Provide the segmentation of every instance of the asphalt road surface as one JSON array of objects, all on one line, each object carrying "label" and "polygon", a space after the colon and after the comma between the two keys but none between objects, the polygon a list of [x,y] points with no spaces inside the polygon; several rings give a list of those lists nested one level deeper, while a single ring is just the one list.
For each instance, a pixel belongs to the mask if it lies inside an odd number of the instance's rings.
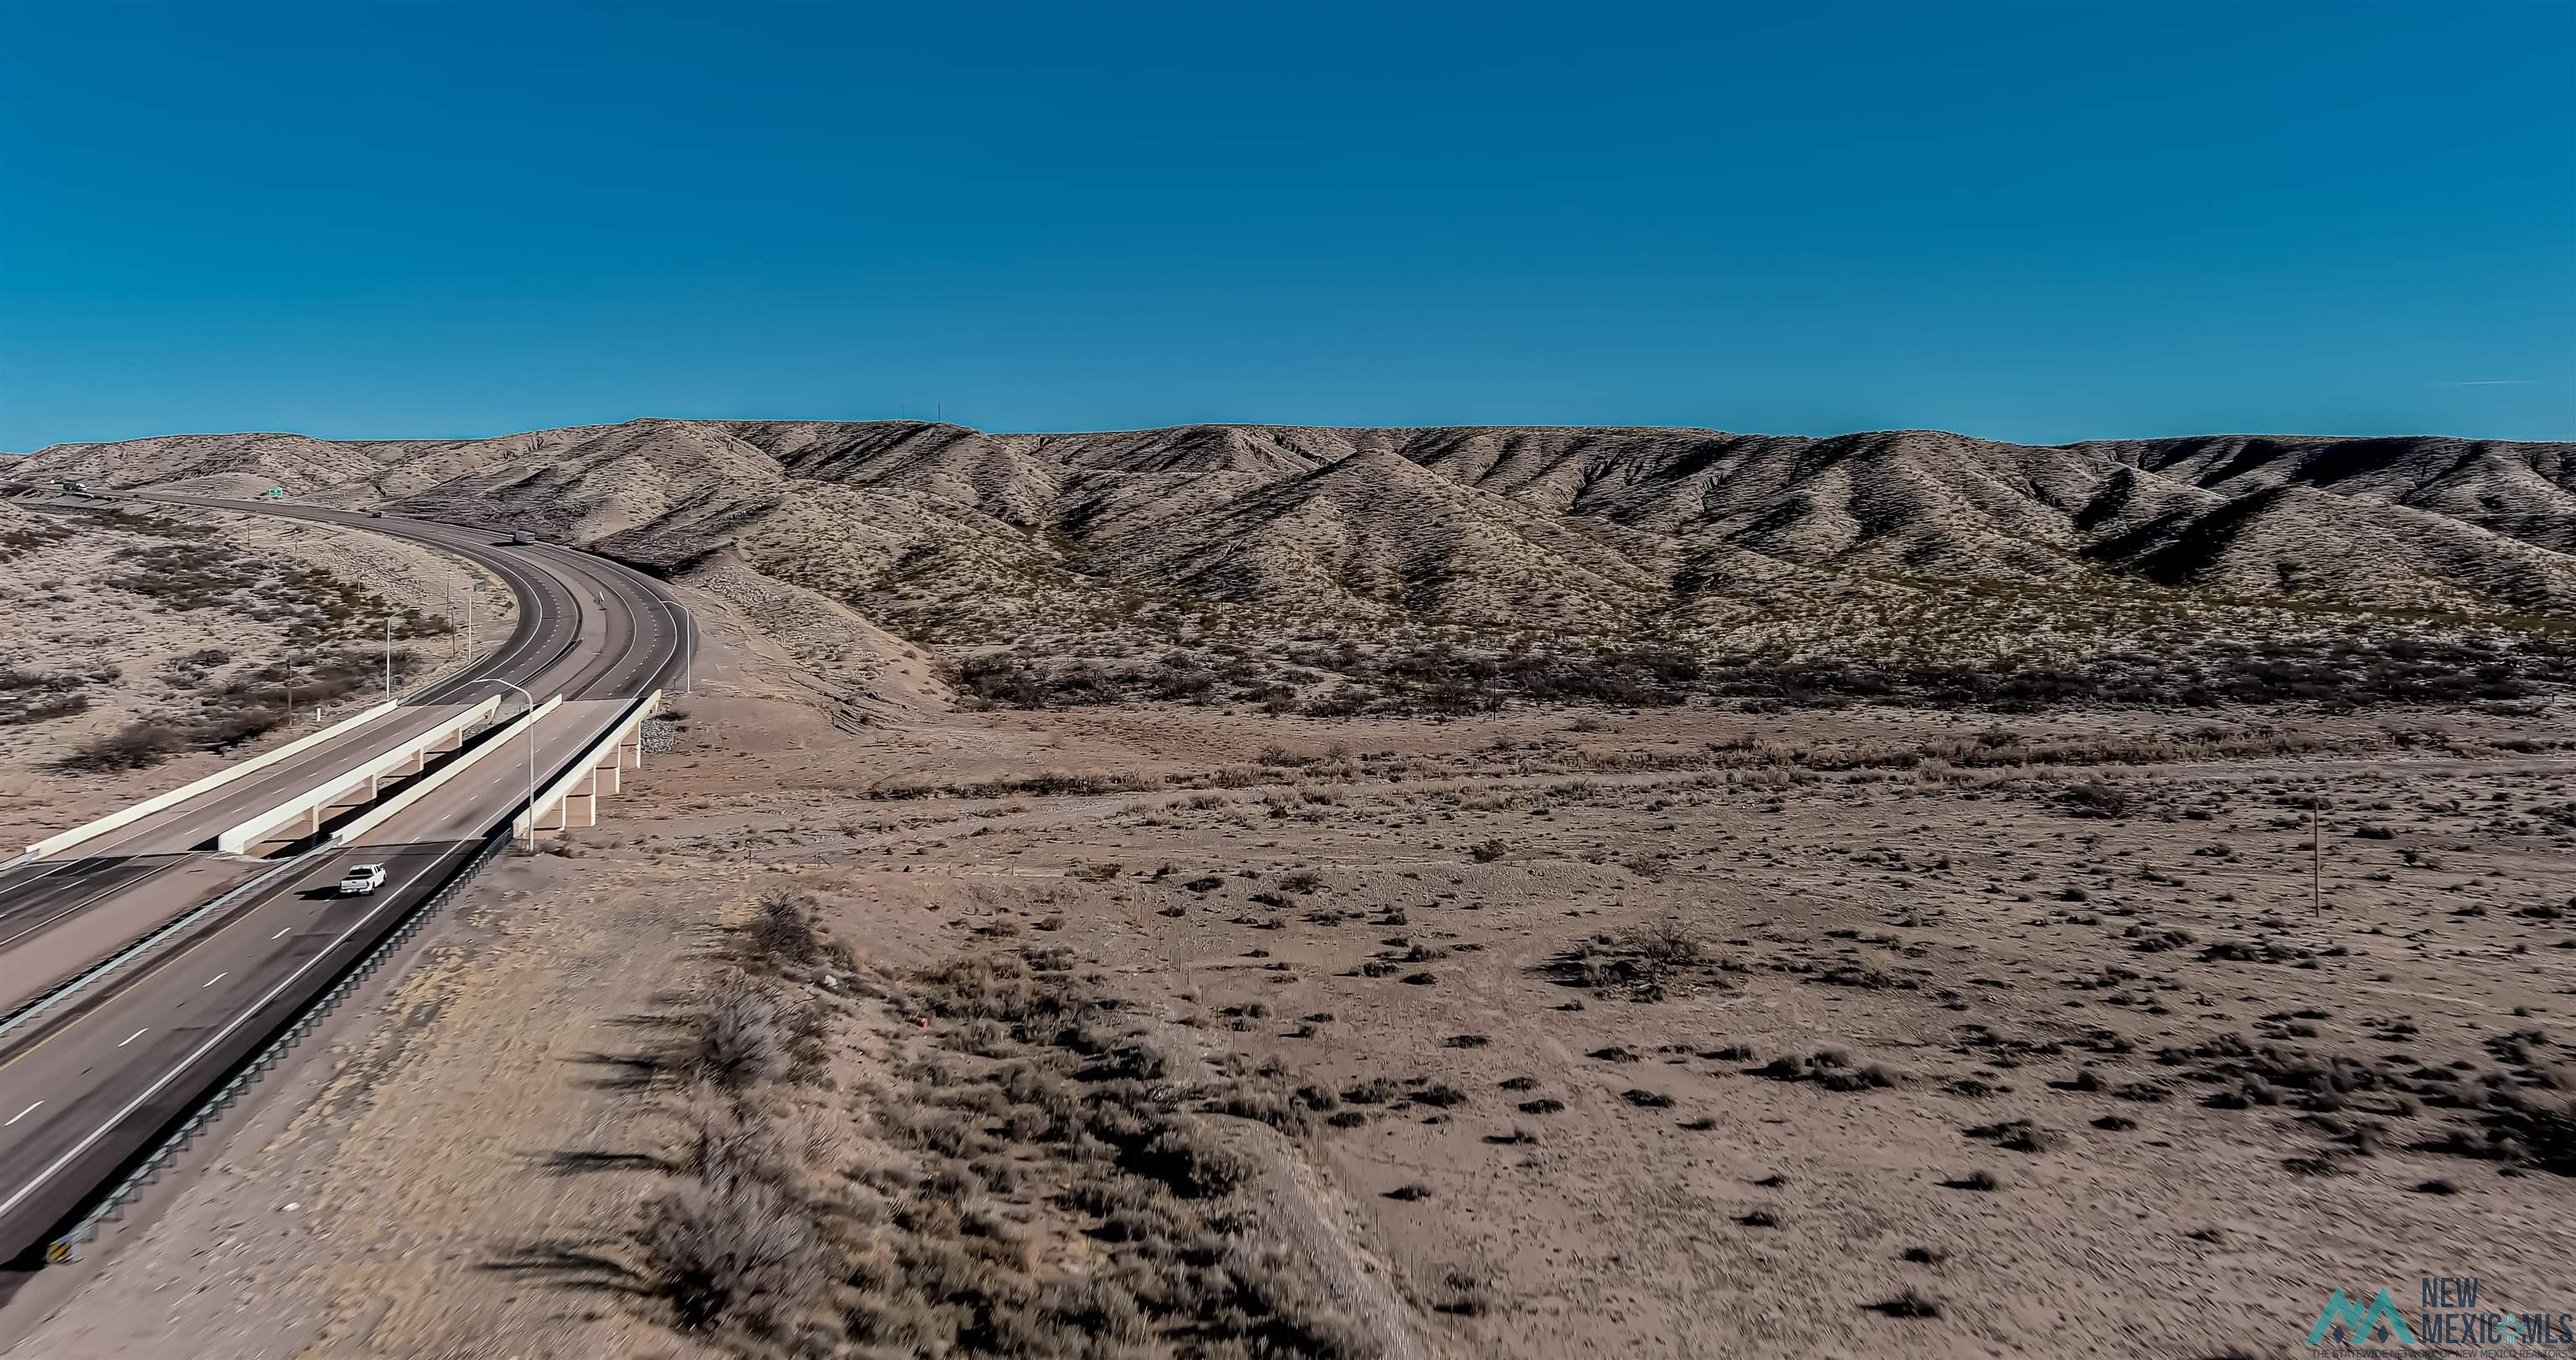
[{"label": "asphalt road surface", "polygon": [[[489,658],[340,741],[288,761],[311,784],[331,759],[345,765],[386,749],[402,729],[362,742],[357,735],[498,691],[506,719],[522,701],[481,681],[510,680],[541,701],[559,692],[569,700],[523,732],[477,755],[475,763],[353,845],[312,855],[149,962],[109,979],[0,1040],[0,1259],[33,1246],[379,938],[526,800],[533,747],[535,783],[547,784],[639,698],[677,676],[686,622],[657,582],[627,568],[557,546],[511,546],[507,532],[265,503],[150,496],[166,501],[330,521],[421,541],[472,559],[503,577],[521,606],[511,638]],[[230,822],[294,795],[293,776],[265,771],[237,782],[275,795],[266,803],[233,785],[65,852],[57,861],[0,872],[0,978],[52,975],[108,953],[261,870],[255,863],[193,850]],[[333,889],[351,864],[383,863],[389,880],[373,897],[339,898]]]}]

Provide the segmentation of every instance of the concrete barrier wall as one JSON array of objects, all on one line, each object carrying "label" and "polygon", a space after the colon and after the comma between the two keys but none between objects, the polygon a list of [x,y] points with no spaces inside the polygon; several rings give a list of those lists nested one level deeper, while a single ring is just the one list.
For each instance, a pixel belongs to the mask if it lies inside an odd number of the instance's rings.
[{"label": "concrete barrier wall", "polygon": [[400,767],[411,764],[415,772],[433,751],[461,742],[465,730],[496,712],[502,699],[494,695],[476,703],[463,712],[399,744],[331,775],[275,806],[220,832],[215,840],[217,851],[239,854],[267,838],[267,834],[309,813],[314,822],[305,828],[306,834],[318,829],[319,814],[330,810],[341,796],[363,784],[368,785],[368,798],[372,800],[375,783],[390,774],[411,773]]},{"label": "concrete barrier wall", "polygon": [[[545,788],[513,823],[514,833],[527,834],[532,818],[539,832],[595,823],[596,797],[602,792],[617,793],[622,769],[641,767],[641,724],[659,708],[663,693],[657,690],[644,697],[559,777]],[[575,823],[565,805],[577,798],[590,800],[591,816]],[[559,813],[551,826],[546,825],[545,811],[551,807]]]},{"label": "concrete barrier wall", "polygon": [[540,703],[534,710],[515,719],[473,751],[451,762],[391,800],[368,811],[339,829],[335,834],[342,842],[353,842],[380,826],[471,766],[523,735],[564,702],[560,694]]},{"label": "concrete barrier wall", "polygon": [[174,790],[156,796],[111,815],[30,844],[21,858],[41,857],[131,823],[280,762],[332,738],[392,713],[399,705],[388,701],[266,753]]}]

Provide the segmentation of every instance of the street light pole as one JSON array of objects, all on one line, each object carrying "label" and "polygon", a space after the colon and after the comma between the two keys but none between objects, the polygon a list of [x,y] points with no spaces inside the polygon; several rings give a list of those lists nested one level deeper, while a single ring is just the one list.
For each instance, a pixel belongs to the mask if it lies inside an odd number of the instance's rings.
[{"label": "street light pole", "polygon": [[385,627],[384,654],[384,696],[387,702],[391,702],[393,691],[393,671],[391,659],[392,632],[394,620],[390,615],[384,619]]},{"label": "street light pole", "polygon": [[[534,795],[535,761],[535,743],[532,730],[522,734],[528,745],[528,776],[525,814],[527,818],[527,839],[530,850],[534,850],[536,837]],[[510,682],[494,679],[488,679],[477,683],[506,687],[519,693],[523,699],[523,718],[533,712],[533,699],[527,690]]]},{"label": "street light pole", "polygon": [[673,611],[682,644],[684,672],[684,696],[693,696],[693,626],[687,611],[675,601],[666,600],[661,602],[665,609]]}]

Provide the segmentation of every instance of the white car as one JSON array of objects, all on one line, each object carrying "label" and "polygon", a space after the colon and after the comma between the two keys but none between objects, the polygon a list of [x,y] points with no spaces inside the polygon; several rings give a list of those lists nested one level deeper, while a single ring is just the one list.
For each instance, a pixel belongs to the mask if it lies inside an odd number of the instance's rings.
[{"label": "white car", "polygon": [[338,885],[338,895],[343,896],[364,896],[371,895],[386,882],[386,870],[381,864],[364,864],[350,867]]}]

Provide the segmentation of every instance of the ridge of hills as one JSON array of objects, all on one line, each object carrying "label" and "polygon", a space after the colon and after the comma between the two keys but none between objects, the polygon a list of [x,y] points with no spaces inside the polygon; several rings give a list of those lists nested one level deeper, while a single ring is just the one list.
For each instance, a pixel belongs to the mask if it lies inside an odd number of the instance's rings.
[{"label": "ridge of hills", "polygon": [[1648,638],[1707,652],[1996,664],[2072,658],[2294,631],[2479,626],[2555,632],[2576,613],[2576,444],[2400,437],[2212,436],[2028,446],[1913,429],[1811,438],[1630,427],[1350,428],[1218,425],[1082,434],[991,434],[943,423],[647,419],[471,440],[329,441],[288,434],[189,435],[54,446],[27,457],[18,476],[240,496],[281,485],[298,498],[524,527],[667,572],[744,568],[824,597],[910,638],[962,654],[1004,643],[1051,656],[1126,656],[1135,645],[1368,638],[1519,643]]}]

